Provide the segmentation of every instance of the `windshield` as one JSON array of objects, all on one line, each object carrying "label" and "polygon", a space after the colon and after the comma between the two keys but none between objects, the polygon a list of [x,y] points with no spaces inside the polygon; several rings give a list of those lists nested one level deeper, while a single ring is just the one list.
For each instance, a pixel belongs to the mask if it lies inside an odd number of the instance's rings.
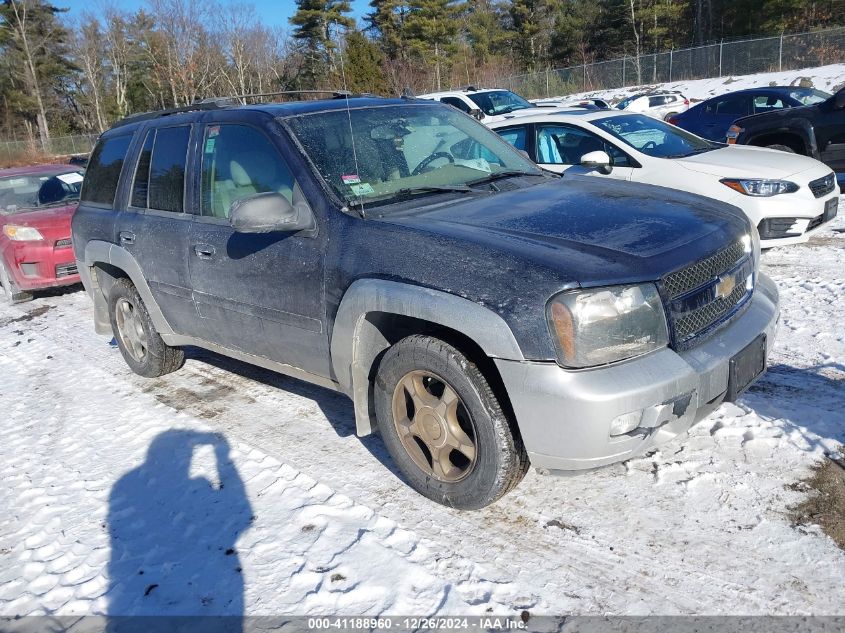
[{"label": "windshield", "polygon": [[71,204],[78,201],[83,177],[83,172],[77,168],[72,168],[67,171],[28,174],[5,177],[0,177],[0,213],[7,215],[26,210]]},{"label": "windshield", "polygon": [[401,105],[318,112],[289,119],[289,125],[323,179],[348,205],[376,206],[404,199],[411,191],[422,195],[440,192],[468,190],[468,186],[484,180],[494,180],[508,173],[542,175],[540,170],[494,133],[471,118],[447,106]]},{"label": "windshield", "polygon": [[513,92],[503,90],[469,94],[467,96],[481,109],[484,114],[489,116],[505,114],[521,109],[536,107],[526,100]]},{"label": "windshield", "polygon": [[648,156],[659,158],[680,158],[716,149],[720,146],[655,118],[641,114],[631,114],[629,115],[619,115],[593,120],[592,124],[608,132],[628,145]]},{"label": "windshield", "polygon": [[831,95],[823,91],[815,89],[796,89],[789,93],[792,98],[798,101],[803,105],[813,105],[827,100]]}]

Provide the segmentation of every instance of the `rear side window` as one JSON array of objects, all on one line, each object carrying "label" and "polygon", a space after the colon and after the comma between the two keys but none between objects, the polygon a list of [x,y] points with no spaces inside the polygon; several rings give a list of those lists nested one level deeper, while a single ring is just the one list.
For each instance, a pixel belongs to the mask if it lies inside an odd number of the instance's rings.
[{"label": "rear side window", "polygon": [[184,209],[184,194],[185,168],[190,130],[189,126],[162,128],[157,130],[150,163],[149,175],[148,208],[158,210],[182,213]]},{"label": "rear side window", "polygon": [[749,100],[747,96],[742,95],[728,98],[717,102],[715,108],[716,114],[725,115],[732,115],[737,116],[749,114],[748,100]]},{"label": "rear side window", "polygon": [[119,135],[100,140],[93,152],[89,161],[84,180],[81,196],[81,202],[97,205],[113,206],[121,172],[129,145],[133,134]]},{"label": "rear side window", "polygon": [[150,130],[147,134],[137,165],[132,191],[131,203],[133,207],[180,213],[184,212],[184,194],[185,170],[190,132],[190,126],[178,126]]},{"label": "rear side window", "polygon": [[520,126],[501,130],[497,130],[498,134],[517,149],[523,151],[527,151],[527,128],[524,126]]},{"label": "rear side window", "polygon": [[457,108],[464,112],[468,113],[470,111],[470,107],[462,100],[458,98],[454,97],[443,97],[440,101],[446,104]]}]

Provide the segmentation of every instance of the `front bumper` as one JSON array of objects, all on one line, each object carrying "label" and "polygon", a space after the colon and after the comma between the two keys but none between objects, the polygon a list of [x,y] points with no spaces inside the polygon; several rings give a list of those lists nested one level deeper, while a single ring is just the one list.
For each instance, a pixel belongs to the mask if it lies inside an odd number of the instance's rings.
[{"label": "front bumper", "polygon": [[[762,333],[766,333],[770,346],[774,339],[779,313],[777,288],[767,276],[758,273],[757,286],[749,305],[742,315],[701,345],[680,354],[668,348],[633,360],[598,369],[569,371],[549,362],[495,361],[509,395],[519,428],[533,466],[548,471],[590,469],[633,457],[680,434],[705,417],[721,404],[727,392],[730,359]],[[610,437],[611,422],[618,416],[640,410],[644,411],[642,424],[651,425],[637,433]]]},{"label": "front bumper", "polygon": [[[731,203],[741,207],[758,229],[760,236],[762,249],[806,242],[812,234],[832,219],[823,217],[829,200],[838,200],[839,194],[837,190],[818,199],[813,197],[804,186],[804,191],[767,198],[753,198],[746,196],[731,200]],[[771,232],[766,231],[767,226],[773,227]]]},{"label": "front bumper", "polygon": [[5,262],[16,285],[23,291],[28,291],[79,283],[80,279],[77,270],[76,262],[73,250],[70,245],[58,247],[50,242],[10,242],[3,254]]}]

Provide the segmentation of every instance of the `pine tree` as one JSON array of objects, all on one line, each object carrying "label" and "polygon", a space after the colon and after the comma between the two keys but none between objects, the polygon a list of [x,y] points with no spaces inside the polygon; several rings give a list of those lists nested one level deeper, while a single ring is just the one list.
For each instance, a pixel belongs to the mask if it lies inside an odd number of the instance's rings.
[{"label": "pine tree", "polygon": [[343,72],[345,79],[345,88],[350,91],[358,93],[365,92],[384,95],[388,93],[389,87],[382,68],[384,57],[379,47],[360,31],[355,30],[348,33],[345,39],[343,66]]},{"label": "pine tree", "polygon": [[18,112],[29,122],[35,122],[43,149],[48,149],[50,136],[48,113],[51,105],[50,100],[56,95],[50,92],[50,87],[59,83],[57,79],[69,73],[74,68],[68,60],[67,46],[68,32],[56,17],[64,11],[42,0],[4,0],[0,5],[0,50],[4,59],[8,63],[10,84],[5,97],[16,105]]},{"label": "pine tree", "polygon": [[437,90],[441,90],[445,72],[456,50],[456,39],[460,30],[460,15],[463,7],[454,0],[411,0],[410,5],[411,10],[406,21],[408,40],[411,52],[421,61],[428,62],[434,70],[434,84]]},{"label": "pine tree", "polygon": [[319,87],[320,78],[331,77],[336,74],[336,66],[337,32],[339,27],[350,28],[354,26],[354,20],[346,14],[351,13],[350,0],[296,0],[297,10],[289,21],[294,26],[293,37],[303,43],[303,64],[301,72],[301,84],[310,87]]}]

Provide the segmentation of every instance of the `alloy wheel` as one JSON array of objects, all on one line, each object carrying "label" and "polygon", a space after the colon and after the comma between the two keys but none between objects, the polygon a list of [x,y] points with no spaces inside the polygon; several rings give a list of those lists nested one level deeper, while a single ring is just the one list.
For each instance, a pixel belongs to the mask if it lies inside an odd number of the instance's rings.
[{"label": "alloy wheel", "polygon": [[442,378],[428,371],[416,370],[408,373],[400,380],[395,388],[392,401],[393,421],[403,447],[414,462],[424,473],[442,482],[454,483],[462,480],[471,472],[477,461],[477,450],[475,429],[469,413],[454,389]]},{"label": "alloy wheel", "polygon": [[135,361],[142,362],[147,353],[148,341],[146,332],[138,310],[127,298],[120,298],[115,305],[115,318],[119,336],[126,349]]}]

